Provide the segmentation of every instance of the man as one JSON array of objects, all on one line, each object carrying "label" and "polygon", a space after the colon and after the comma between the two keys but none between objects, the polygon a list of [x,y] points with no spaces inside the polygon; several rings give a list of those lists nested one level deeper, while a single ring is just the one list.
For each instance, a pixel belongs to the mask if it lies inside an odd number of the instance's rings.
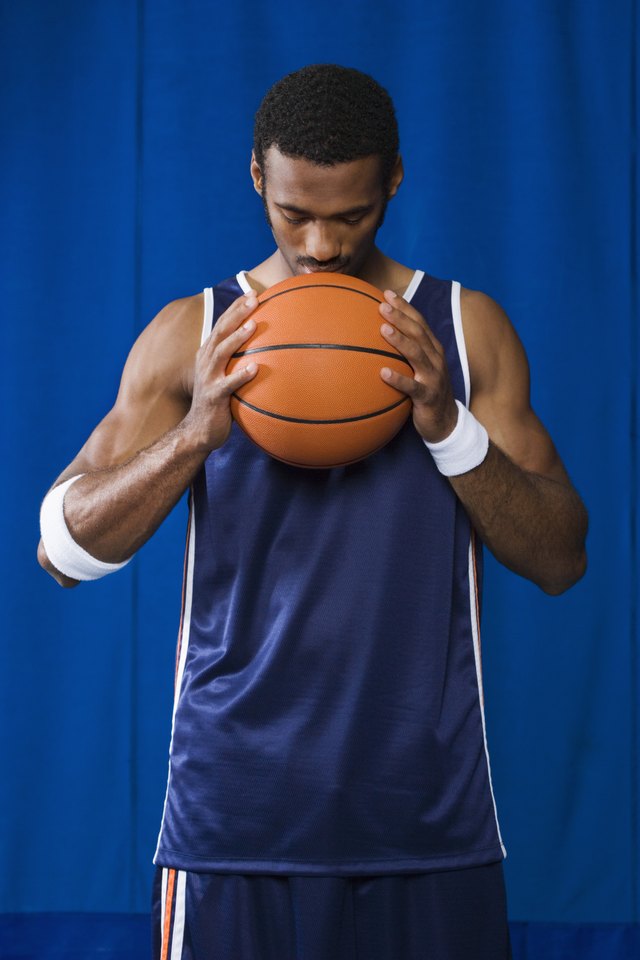
[{"label": "man", "polygon": [[[375,246],[376,233],[403,177],[394,109],[386,91],[358,71],[327,65],[304,68],[269,90],[256,117],[251,173],[277,246],[268,260],[209,291],[168,305],[141,334],[126,363],[116,403],[44,499],[39,560],[63,587],[116,570],[150,537],[186,489],[191,487],[191,511],[169,783],[157,852],[157,957],[346,960],[503,960],[509,953],[501,862],[504,853],[496,817],[484,732],[478,627],[479,537],[505,565],[553,594],[563,592],[585,572],[586,515],[548,435],[529,405],[528,367],[522,346],[504,313],[489,297],[395,263]],[[324,270],[358,276],[382,289],[381,334],[411,362],[412,378],[381,368],[380,377],[413,400],[413,418],[387,447],[353,467],[316,471],[285,466],[260,451],[231,423],[229,397],[260,372],[253,360],[226,376],[227,362],[252,336],[257,293],[290,276]]]}]

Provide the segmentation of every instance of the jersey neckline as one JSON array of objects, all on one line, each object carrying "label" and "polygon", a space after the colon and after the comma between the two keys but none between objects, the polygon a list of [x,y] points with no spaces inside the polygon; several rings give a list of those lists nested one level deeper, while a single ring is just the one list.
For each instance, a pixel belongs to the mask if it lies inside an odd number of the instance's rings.
[{"label": "jersey neckline", "polygon": [[[410,303],[420,283],[424,276],[424,271],[420,270],[414,270],[413,275],[403,295],[403,299]],[[250,293],[253,289],[247,279],[247,270],[241,270],[236,275],[236,279],[239,286],[243,293]]]}]

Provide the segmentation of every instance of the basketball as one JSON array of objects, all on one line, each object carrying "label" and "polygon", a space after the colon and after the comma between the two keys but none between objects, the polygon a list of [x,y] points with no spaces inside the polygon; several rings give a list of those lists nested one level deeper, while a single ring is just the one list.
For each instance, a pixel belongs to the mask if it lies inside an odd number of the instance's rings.
[{"label": "basketball", "polygon": [[413,375],[409,362],[386,342],[379,331],[382,321],[378,306],[385,300],[379,289],[357,278],[341,274],[317,273],[287,279],[267,289],[258,298],[258,306],[252,314],[257,329],[241,350],[234,354],[226,370],[230,372],[248,356],[254,356],[259,368],[255,378],[240,388],[231,398],[232,415],[247,435],[268,454],[290,465],[311,468],[325,468],[348,465],[369,456],[387,444],[405,423],[412,405],[409,398],[381,380],[380,370],[384,365],[406,375]]}]

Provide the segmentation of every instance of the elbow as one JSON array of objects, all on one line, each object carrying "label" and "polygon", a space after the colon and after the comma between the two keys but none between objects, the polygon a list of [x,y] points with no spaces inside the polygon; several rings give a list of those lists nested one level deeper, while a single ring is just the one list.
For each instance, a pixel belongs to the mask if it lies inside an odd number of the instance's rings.
[{"label": "elbow", "polygon": [[42,539],[38,542],[37,553],[37,560],[42,569],[51,574],[53,569],[44,546]]},{"label": "elbow", "polygon": [[539,587],[548,595],[557,596],[567,591],[577,583],[585,575],[587,568],[587,555],[584,547],[554,572],[554,577],[544,576],[537,581]]},{"label": "elbow", "polygon": [[56,569],[51,562],[48,556],[42,540],[40,539],[37,550],[37,559],[40,566],[62,587],[67,589],[72,588],[78,585],[80,581],[71,578],[66,576]]},{"label": "elbow", "polygon": [[573,533],[564,539],[565,549],[560,550],[555,562],[548,563],[544,577],[537,583],[545,593],[554,596],[559,595],[567,591],[582,579],[587,569],[587,561],[586,542],[588,530],[588,515],[584,506],[580,502]]}]

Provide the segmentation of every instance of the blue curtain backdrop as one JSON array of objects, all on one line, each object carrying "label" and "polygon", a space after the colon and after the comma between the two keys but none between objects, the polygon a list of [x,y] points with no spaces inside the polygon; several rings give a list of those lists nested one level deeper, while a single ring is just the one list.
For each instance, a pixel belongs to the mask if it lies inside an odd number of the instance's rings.
[{"label": "blue curtain backdrop", "polygon": [[397,259],[492,294],[509,312],[530,355],[534,406],[546,424],[591,512],[590,572],[572,592],[554,599],[489,562],[483,630],[489,735],[500,818],[509,853],[506,868],[516,958],[628,958],[640,956],[638,799],[637,244],[637,18],[633,0],[348,0],[337,7],[237,0],[5,0],[0,4],[2,280],[2,579],[0,845],[0,957],[146,957],[151,862],[164,794],[186,510],[182,503],[131,566],[116,576],[66,593],[35,566],[39,499],[114,399],[119,374],[132,340],[163,304],[256,263],[271,250],[271,239],[247,175],[253,114],[269,84],[308,62],[338,62],[371,72],[389,89],[397,104],[407,176],[380,236],[381,247]]}]

